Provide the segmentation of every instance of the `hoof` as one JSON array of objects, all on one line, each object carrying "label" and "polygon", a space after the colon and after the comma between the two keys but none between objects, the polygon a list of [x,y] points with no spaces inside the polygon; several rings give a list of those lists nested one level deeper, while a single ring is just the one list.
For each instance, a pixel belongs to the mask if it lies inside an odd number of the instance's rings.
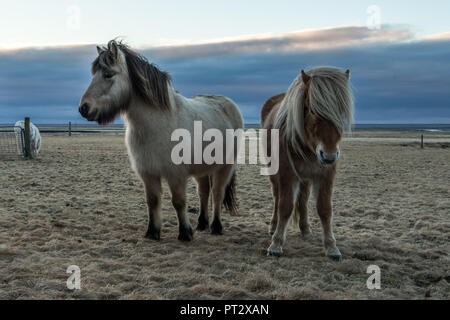
[{"label": "hoof", "polygon": [[340,255],[328,255],[329,258],[333,261],[338,262],[342,262],[342,256]]},{"label": "hoof", "polygon": [[201,216],[199,218],[196,230],[199,231],[204,231],[209,230],[209,222]]},{"label": "hoof", "polygon": [[152,240],[160,241],[160,230],[155,229],[150,227],[147,232],[145,236],[145,238]]},{"label": "hoof", "polygon": [[337,247],[332,249],[328,250],[327,256],[332,260],[336,262],[342,262],[342,255]]},{"label": "hoof", "polygon": [[214,235],[221,235],[223,234],[222,230],[223,230],[221,222],[218,220],[214,220],[211,226],[211,234]]},{"label": "hoof", "polygon": [[274,251],[269,251],[268,249],[268,253],[267,256],[272,257],[276,257],[278,258],[282,256],[282,252]]},{"label": "hoof", "polygon": [[271,244],[267,251],[268,251],[267,255],[270,256],[277,257],[281,257],[283,253],[282,247],[277,245]]},{"label": "hoof", "polygon": [[198,224],[196,228],[196,230],[200,232],[207,231],[209,230],[209,226],[210,225],[206,224],[207,225],[199,223]]},{"label": "hoof", "polygon": [[194,234],[192,229],[190,225],[189,227],[180,227],[179,229],[179,233],[178,240],[185,242],[189,242],[193,240],[193,236]]}]

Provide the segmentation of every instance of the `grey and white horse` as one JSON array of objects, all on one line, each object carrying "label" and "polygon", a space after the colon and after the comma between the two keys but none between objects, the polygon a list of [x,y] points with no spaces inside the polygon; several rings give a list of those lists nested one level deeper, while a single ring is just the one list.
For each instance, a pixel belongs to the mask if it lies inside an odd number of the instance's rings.
[{"label": "grey and white horse", "polygon": [[[222,234],[221,218],[222,204],[232,211],[237,210],[234,196],[235,164],[207,164],[203,162],[199,164],[187,163],[175,164],[170,157],[176,142],[172,141],[172,133],[178,129],[185,129],[194,136],[195,121],[201,121],[204,130],[217,129],[225,136],[226,130],[243,128],[242,116],[236,104],[228,98],[216,95],[202,95],[191,98],[184,97],[173,89],[169,74],[160,70],[154,65],[122,43],[113,40],[104,48],[97,47],[98,55],[92,66],[92,82],[82,98],[79,108],[81,115],[88,120],[104,124],[110,123],[121,113],[126,125],[126,143],[133,168],[143,181],[148,205],[149,223],[146,237],[159,240],[161,225],[160,209],[161,205],[161,179],[167,180],[172,197],[172,203],[177,213],[179,222],[179,240],[190,241],[193,237],[193,231],[186,210],[186,186],[189,177],[194,177],[197,181],[200,200],[200,213],[197,229],[202,231],[209,228],[208,202],[211,189],[212,193],[214,218],[211,227],[212,234]],[[192,146],[192,156],[201,150],[195,150]]]}]

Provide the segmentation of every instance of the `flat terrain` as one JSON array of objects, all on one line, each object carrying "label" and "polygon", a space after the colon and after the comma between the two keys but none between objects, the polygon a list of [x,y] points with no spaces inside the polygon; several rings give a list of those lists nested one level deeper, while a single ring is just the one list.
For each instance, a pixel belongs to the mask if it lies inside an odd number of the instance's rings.
[{"label": "flat terrain", "polygon": [[[267,232],[272,210],[272,200],[268,179],[259,175],[259,167],[254,165],[240,166],[238,170],[238,196],[241,213],[238,217],[223,213],[224,236],[218,237],[205,233],[196,233],[193,243],[182,243],[177,240],[178,229],[176,217],[166,187],[162,211],[164,219],[161,242],[144,239],[147,217],[142,184],[130,168],[122,133],[78,134],[71,136],[43,134],[43,149],[39,159],[31,161],[15,160],[0,160],[0,299],[399,299],[424,299],[427,294],[432,299],[450,299],[449,251],[450,247],[450,135],[443,133],[425,133],[426,149],[420,150],[418,132],[376,132],[368,130],[356,132],[342,143],[343,156],[340,163],[334,198],[336,239],[344,259],[342,263],[331,262],[324,255],[321,242],[321,228],[312,199],[309,203],[313,237],[306,241],[301,238],[297,227],[290,225],[283,255],[280,259],[265,256],[270,240]],[[66,289],[66,268],[77,264],[81,269],[81,290],[73,292]],[[369,291],[366,286],[366,268],[377,264],[381,269],[381,290]],[[188,191],[188,202],[192,224],[196,224],[198,207],[195,184],[191,181]]]}]

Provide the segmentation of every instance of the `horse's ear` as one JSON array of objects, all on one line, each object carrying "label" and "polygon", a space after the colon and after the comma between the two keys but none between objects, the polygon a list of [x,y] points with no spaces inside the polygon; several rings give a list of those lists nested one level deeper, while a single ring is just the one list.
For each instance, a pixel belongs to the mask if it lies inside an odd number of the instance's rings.
[{"label": "horse's ear", "polygon": [[99,55],[104,51],[100,46],[97,46],[97,51]]},{"label": "horse's ear", "polygon": [[118,56],[118,47],[116,41],[113,40],[108,43],[108,48],[110,52],[113,59],[116,60]]},{"label": "horse's ear", "polygon": [[304,70],[301,71],[302,79],[303,83],[307,85],[308,85],[311,79],[311,77],[310,76],[306,74]]},{"label": "horse's ear", "polygon": [[347,69],[345,73],[347,77],[348,81],[350,78],[350,69]]}]

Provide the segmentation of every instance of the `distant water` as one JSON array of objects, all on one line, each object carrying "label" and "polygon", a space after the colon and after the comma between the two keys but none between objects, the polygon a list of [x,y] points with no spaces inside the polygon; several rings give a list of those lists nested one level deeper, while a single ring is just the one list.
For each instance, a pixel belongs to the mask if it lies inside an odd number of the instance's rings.
[{"label": "distant water", "polygon": [[[372,130],[381,131],[410,131],[435,132],[450,132],[450,124],[357,124],[353,126],[353,130],[356,131]],[[246,128],[258,128],[260,124],[246,124]]]},{"label": "distant water", "polygon": [[354,130],[372,130],[395,131],[412,131],[431,132],[429,133],[436,132],[450,132],[450,124],[358,124],[354,126]]},{"label": "distant water", "polygon": [[443,132],[446,130],[436,129],[419,129],[418,131],[433,132]]}]

